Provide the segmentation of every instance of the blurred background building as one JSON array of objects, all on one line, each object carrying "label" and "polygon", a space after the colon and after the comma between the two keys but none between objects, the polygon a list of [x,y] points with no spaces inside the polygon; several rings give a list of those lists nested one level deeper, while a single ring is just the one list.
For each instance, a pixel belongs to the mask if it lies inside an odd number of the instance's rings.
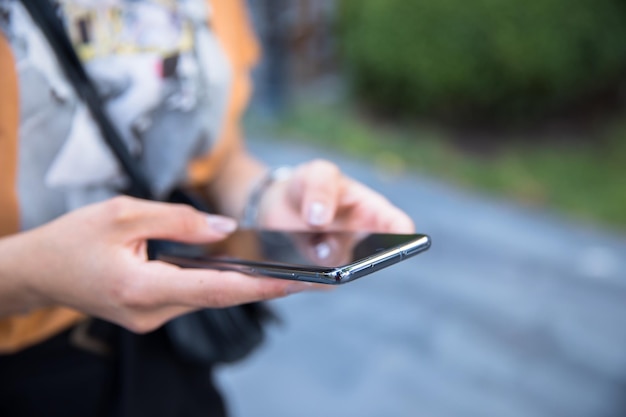
[{"label": "blurred background building", "polygon": [[262,109],[274,113],[284,111],[288,101],[296,91],[328,77],[337,76],[338,68],[334,26],[336,11],[336,0],[265,0],[249,2],[251,13],[263,51],[263,58],[255,72],[255,104],[258,110]]}]

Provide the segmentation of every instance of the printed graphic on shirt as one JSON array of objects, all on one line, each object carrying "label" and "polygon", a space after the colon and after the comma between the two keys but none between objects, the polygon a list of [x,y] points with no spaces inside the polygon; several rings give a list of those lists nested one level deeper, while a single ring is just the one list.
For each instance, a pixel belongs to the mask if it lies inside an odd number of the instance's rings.
[{"label": "printed graphic on shirt", "polygon": [[[188,3],[171,0],[148,2],[134,2],[127,4],[121,1],[107,1],[95,0],[73,1],[61,0],[66,18],[69,34],[79,54],[84,60],[96,57],[105,57],[116,54],[156,53],[164,57],[191,50],[193,46],[193,27],[185,14]],[[204,10],[191,11],[197,13]]]},{"label": "printed graphic on shirt", "polygon": [[[88,72],[100,91],[108,113],[118,128],[127,147],[142,165],[156,194],[162,197],[184,179],[189,160],[210,151],[215,139],[219,134],[231,86],[231,68],[207,21],[210,12],[206,0],[62,0],[57,2],[68,33]],[[64,76],[44,36],[18,1],[0,0],[0,10],[6,11],[2,29],[10,39],[18,65],[21,105],[19,190],[22,212],[22,228],[29,228],[50,220],[65,211],[118,194],[125,184],[126,178],[114,156],[109,150],[85,105],[77,99],[72,86]]]}]

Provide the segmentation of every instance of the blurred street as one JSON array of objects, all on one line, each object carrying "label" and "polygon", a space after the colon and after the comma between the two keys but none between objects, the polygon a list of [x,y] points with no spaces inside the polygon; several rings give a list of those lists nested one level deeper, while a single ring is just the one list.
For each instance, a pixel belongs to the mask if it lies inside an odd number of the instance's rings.
[{"label": "blurred street", "polygon": [[318,156],[331,159],[351,175],[379,190],[415,220],[419,231],[432,235],[434,245],[428,252],[328,293],[306,293],[273,302],[285,324],[271,328],[265,345],[246,361],[220,370],[218,375],[234,417],[404,416],[559,417],[626,416],[626,238],[578,225],[549,214],[474,195],[416,175],[390,175],[367,165],[303,145],[250,138],[251,151],[272,165],[295,164]]}]

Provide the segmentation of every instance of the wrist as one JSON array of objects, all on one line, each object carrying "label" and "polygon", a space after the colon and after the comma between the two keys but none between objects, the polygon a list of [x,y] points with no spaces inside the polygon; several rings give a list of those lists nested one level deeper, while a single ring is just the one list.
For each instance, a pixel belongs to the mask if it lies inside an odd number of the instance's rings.
[{"label": "wrist", "polygon": [[262,202],[270,189],[278,183],[284,182],[291,177],[293,171],[292,167],[286,166],[279,166],[267,170],[257,181],[253,186],[249,193],[240,221],[241,226],[248,228],[258,228],[260,220]]},{"label": "wrist", "polygon": [[32,267],[37,257],[33,245],[37,245],[37,237],[32,235],[32,232],[24,232],[0,239],[0,316],[6,316],[23,313],[47,304],[34,288],[33,282],[37,278],[30,272],[37,272]]}]

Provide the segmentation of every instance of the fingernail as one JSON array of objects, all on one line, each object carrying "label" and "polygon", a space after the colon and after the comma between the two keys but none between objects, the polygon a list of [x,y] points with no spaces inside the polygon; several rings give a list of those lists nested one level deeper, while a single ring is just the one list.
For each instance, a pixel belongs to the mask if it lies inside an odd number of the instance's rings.
[{"label": "fingernail", "polygon": [[308,222],[312,225],[321,225],[325,224],[327,211],[325,205],[320,202],[315,202],[311,204],[308,213]]},{"label": "fingernail", "polygon": [[330,256],[331,250],[331,249],[329,244],[325,242],[321,242],[315,246],[315,252],[318,259],[322,260],[326,259]]},{"label": "fingernail", "polygon": [[287,286],[285,290],[285,295],[289,295],[309,290],[311,290],[313,287],[312,283],[300,282],[298,283],[294,283]]},{"label": "fingernail", "polygon": [[207,215],[206,218],[208,225],[215,231],[227,234],[233,232],[238,226],[237,222],[233,219],[228,217],[216,215]]}]

